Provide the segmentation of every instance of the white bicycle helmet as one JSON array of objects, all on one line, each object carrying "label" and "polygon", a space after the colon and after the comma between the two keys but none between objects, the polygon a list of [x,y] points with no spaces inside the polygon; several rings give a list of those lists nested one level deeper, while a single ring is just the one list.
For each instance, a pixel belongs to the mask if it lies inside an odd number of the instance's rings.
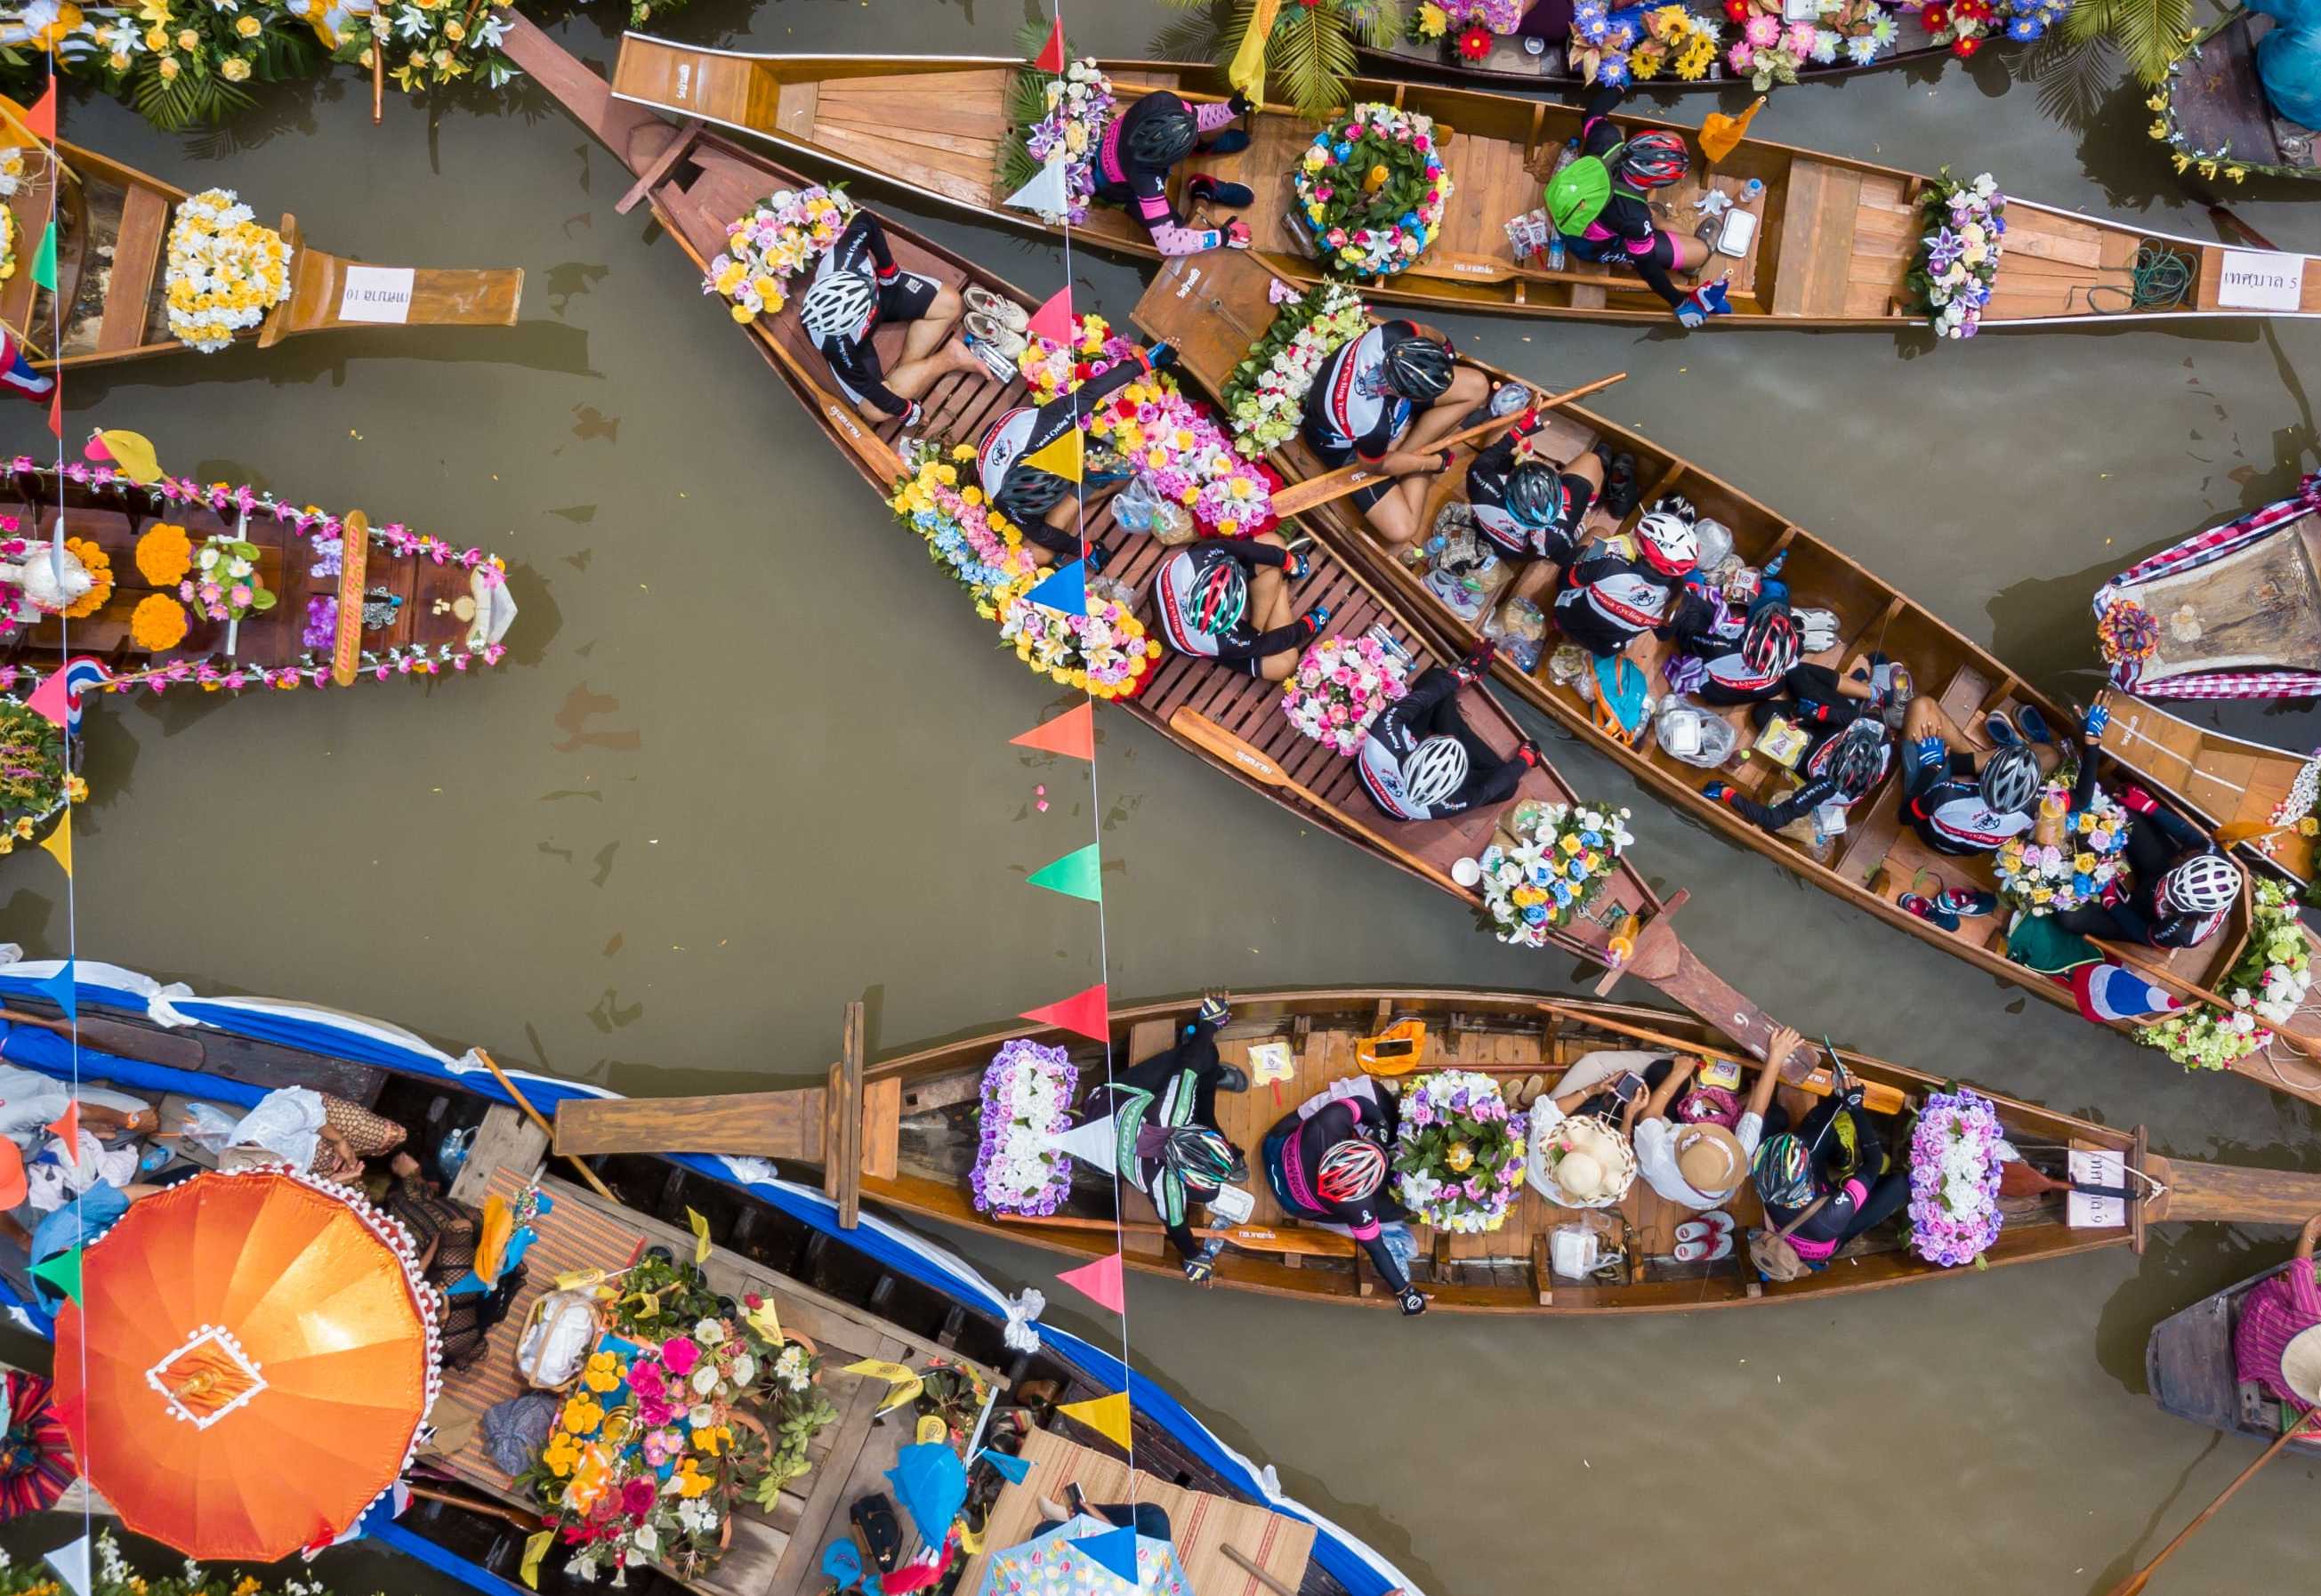
[{"label": "white bicycle helmet", "polygon": [[800,304],[800,316],[806,332],[818,343],[830,338],[859,338],[876,301],[876,291],[870,279],[853,270],[836,270],[813,283]]},{"label": "white bicycle helmet", "polygon": [[1644,556],[1652,566],[1666,574],[1681,575],[1693,570],[1698,563],[1700,543],[1694,527],[1672,513],[1656,510],[1641,518],[1636,530]]},{"label": "white bicycle helmet", "polygon": [[2229,908],[2240,897],[2244,876],[2235,863],[2216,853],[2202,853],[2187,860],[2168,871],[2161,879],[2157,896],[2162,906],[2171,912],[2210,916]]},{"label": "white bicycle helmet", "polygon": [[1994,752],[1982,769],[1980,784],[1981,798],[1989,808],[2004,816],[2029,812],[2043,780],[2034,756],[2028,747],[2019,743],[2006,745]]},{"label": "white bicycle helmet", "polygon": [[1430,808],[1450,798],[1464,785],[1470,771],[1468,751],[1456,738],[1445,734],[1425,738],[1414,751],[1404,771],[1405,795],[1416,806]]}]

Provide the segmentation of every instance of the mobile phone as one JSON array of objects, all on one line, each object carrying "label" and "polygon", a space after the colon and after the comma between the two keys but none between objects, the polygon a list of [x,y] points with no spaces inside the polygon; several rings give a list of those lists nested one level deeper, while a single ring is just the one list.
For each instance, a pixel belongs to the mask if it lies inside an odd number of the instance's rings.
[{"label": "mobile phone", "polygon": [[1367,1050],[1372,1060],[1394,1059],[1408,1056],[1415,1051],[1417,1042],[1413,1038],[1405,1036],[1378,1039],[1371,1042]]},{"label": "mobile phone", "polygon": [[1649,1087],[1643,1077],[1633,1072],[1627,1072],[1614,1081],[1610,1090],[1616,1099],[1625,1107],[1643,1096]]}]

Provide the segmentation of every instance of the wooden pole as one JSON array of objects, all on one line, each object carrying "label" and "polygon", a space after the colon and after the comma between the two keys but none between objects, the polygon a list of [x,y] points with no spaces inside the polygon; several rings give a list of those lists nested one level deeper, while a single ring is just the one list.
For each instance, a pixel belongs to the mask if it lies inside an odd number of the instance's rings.
[{"label": "wooden pole", "polygon": [[1221,1545],[1220,1548],[1225,1557],[1262,1583],[1277,1596],[1298,1596],[1298,1592],[1266,1571],[1247,1555],[1230,1545]]},{"label": "wooden pole", "polygon": [[[1742,1054],[1707,1047],[1605,1017],[1588,1009],[1541,999],[1536,1005],[1544,1011],[1666,1048],[1674,1053],[1730,1062],[1746,1068],[1777,1067]],[[1899,1113],[1907,1104],[1906,1095],[1887,1083],[1863,1081],[1864,1108],[1875,1112]],[[1826,1072],[1816,1066],[1801,1076],[1786,1076],[1790,1083],[1813,1095],[1826,1097],[1834,1087]]]},{"label": "wooden pole", "polygon": [[[480,1047],[474,1052],[525,1115],[550,1137],[551,1146],[554,1139],[554,1126],[536,1108],[488,1053]],[[575,1156],[566,1155],[567,1161],[601,1197],[609,1202],[618,1204],[619,1199],[589,1166]]]},{"label": "wooden pole", "polygon": [[2298,1423],[2288,1429],[2225,1487],[2224,1491],[2153,1557],[2151,1561],[2112,1589],[2107,1596],[2139,1596],[2161,1565],[2211,1518],[2235,1492],[2295,1440],[2316,1432],[2316,1419],[2321,1419],[2321,1409],[2311,1409]]},{"label": "wooden pole", "polygon": [[372,97],[371,114],[374,127],[383,123],[384,61],[386,40],[379,29],[381,14],[376,8],[373,13],[372,66]]}]

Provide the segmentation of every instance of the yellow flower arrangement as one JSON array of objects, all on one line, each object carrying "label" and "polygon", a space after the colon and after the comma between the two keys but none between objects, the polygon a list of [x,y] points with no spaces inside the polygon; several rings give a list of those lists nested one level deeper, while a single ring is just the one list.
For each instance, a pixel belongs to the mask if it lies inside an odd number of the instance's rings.
[{"label": "yellow flower arrangement", "polygon": [[211,353],[227,347],[237,332],[257,327],[269,310],[288,297],[291,250],[281,234],[253,221],[253,212],[231,190],[212,188],[192,196],[179,205],[168,235],[165,285],[170,331],[188,346]]},{"label": "yellow flower arrangement", "polygon": [[590,1436],[602,1427],[605,1410],[591,1395],[585,1391],[570,1397],[563,1407],[560,1420],[563,1429],[576,1436]]},{"label": "yellow flower arrangement", "polygon": [[622,1383],[622,1373],[618,1355],[610,1352],[599,1352],[589,1355],[584,1371],[583,1382],[590,1391],[597,1393],[611,1392]]},{"label": "yellow flower arrangement", "polygon": [[842,192],[816,186],[796,191],[785,190],[759,203],[751,213],[727,224],[727,248],[709,261],[703,289],[732,300],[731,313],[736,323],[748,324],[760,315],[778,315],[786,306],[787,279],[823,255],[844,232],[857,208]]},{"label": "yellow flower arrangement", "polygon": [[542,1454],[542,1461],[557,1478],[569,1478],[572,1473],[580,1457],[580,1446],[577,1437],[560,1429],[551,1436]]},{"label": "yellow flower arrangement", "polygon": [[159,522],[141,536],[134,549],[134,559],[138,570],[151,586],[158,588],[173,588],[191,569],[192,554],[189,534],[183,525]]},{"label": "yellow flower arrangement", "polygon": [[1418,6],[1410,26],[1411,34],[1415,40],[1431,41],[1442,39],[1449,30],[1449,17],[1447,12],[1431,0]]},{"label": "yellow flower arrangement", "polygon": [[157,592],[141,599],[132,613],[130,623],[131,640],[136,647],[153,652],[165,652],[177,646],[184,638],[190,625],[186,608],[175,598]]},{"label": "yellow flower arrangement", "polygon": [[95,543],[86,539],[67,536],[66,550],[78,558],[91,579],[92,585],[86,593],[62,611],[66,620],[83,619],[98,612],[112,597],[115,585],[109,555]]},{"label": "yellow flower arrangement", "polygon": [[2299,835],[2309,838],[2321,834],[2321,818],[2309,814],[2298,820],[2297,830]]}]

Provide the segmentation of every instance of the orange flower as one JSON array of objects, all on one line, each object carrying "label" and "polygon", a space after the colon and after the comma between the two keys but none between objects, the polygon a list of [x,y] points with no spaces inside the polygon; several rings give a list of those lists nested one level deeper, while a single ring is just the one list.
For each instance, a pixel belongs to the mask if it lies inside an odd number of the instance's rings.
[{"label": "orange flower", "polygon": [[66,540],[66,550],[79,559],[92,579],[92,588],[61,613],[67,620],[81,619],[96,614],[111,597],[115,588],[109,555],[93,541],[69,536]]},{"label": "orange flower", "polygon": [[188,533],[183,525],[159,523],[140,537],[133,555],[139,570],[148,582],[157,588],[173,588],[191,568],[192,555]]},{"label": "orange flower", "polygon": [[157,592],[141,599],[132,613],[130,623],[131,640],[138,647],[156,653],[176,647],[184,639],[189,625],[187,612],[177,599]]}]

